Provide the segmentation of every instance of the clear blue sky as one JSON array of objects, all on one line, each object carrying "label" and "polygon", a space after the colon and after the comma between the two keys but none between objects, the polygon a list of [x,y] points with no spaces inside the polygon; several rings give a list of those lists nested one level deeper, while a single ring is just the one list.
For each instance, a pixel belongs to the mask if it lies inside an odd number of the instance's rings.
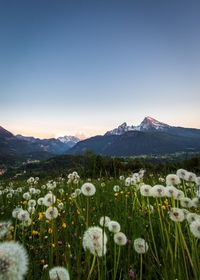
[{"label": "clear blue sky", "polygon": [[0,125],[16,133],[46,137],[74,134],[81,129],[88,135],[101,134],[125,121],[129,124],[139,124],[145,116],[149,115],[161,121],[174,125],[200,128],[200,115],[199,111],[200,97],[200,1],[169,0],[165,1],[157,0],[94,0],[90,1],[62,0],[4,0],[0,4]]}]

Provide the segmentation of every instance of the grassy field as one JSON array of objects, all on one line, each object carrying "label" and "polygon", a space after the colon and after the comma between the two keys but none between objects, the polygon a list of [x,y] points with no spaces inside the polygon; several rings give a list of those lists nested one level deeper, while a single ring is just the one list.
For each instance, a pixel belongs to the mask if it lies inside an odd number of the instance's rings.
[{"label": "grassy field", "polygon": [[[49,270],[57,265],[67,269],[71,279],[79,280],[90,279],[99,279],[122,280],[134,279],[195,280],[200,279],[200,211],[199,192],[200,178],[193,173],[182,170],[177,171],[178,176],[170,174],[157,175],[147,174],[141,170],[137,173],[133,173],[128,176],[121,176],[117,179],[109,178],[99,178],[95,180],[82,180],[76,172],[59,178],[53,181],[45,181],[38,178],[30,178],[24,181],[16,179],[12,181],[1,181],[0,192],[1,221],[0,226],[0,279],[43,279],[69,279],[57,272],[55,278],[49,276]],[[9,272],[12,268],[5,264],[6,256],[3,244],[9,242],[17,241],[24,246],[28,255],[28,270],[24,269],[25,277],[21,276],[14,278],[13,273]]]}]

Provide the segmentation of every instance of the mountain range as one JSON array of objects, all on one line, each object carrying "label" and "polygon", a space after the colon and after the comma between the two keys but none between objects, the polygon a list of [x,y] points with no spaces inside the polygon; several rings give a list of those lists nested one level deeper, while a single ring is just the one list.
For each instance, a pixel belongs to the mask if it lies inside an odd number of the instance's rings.
[{"label": "mountain range", "polygon": [[0,126],[0,159],[14,158],[18,158],[41,159],[48,158],[55,155],[64,154],[71,148],[80,140],[76,137],[72,136],[66,136],[57,138],[43,139],[36,138],[19,135],[15,135]]},{"label": "mountain range", "polygon": [[19,157],[33,159],[43,159],[62,154],[83,154],[88,151],[91,151],[97,154],[113,156],[128,156],[141,155],[158,154],[180,152],[200,152],[200,129],[188,128],[171,126],[167,124],[158,121],[151,117],[145,117],[143,121],[138,126],[130,125],[124,122],[124,123],[100,136],[95,136],[81,141],[77,137],[71,136],[66,136],[57,138],[42,139],[13,134],[2,127],[0,127],[0,159]]},{"label": "mountain range", "polygon": [[200,151],[200,129],[177,127],[160,122],[151,117],[145,117],[138,127],[133,125],[129,126],[125,122],[116,128],[107,132],[102,136],[96,136],[77,143],[69,152],[73,154],[82,154],[88,151],[92,151],[98,154],[113,156],[129,156],[140,155],[157,154],[181,152],[196,152]]}]

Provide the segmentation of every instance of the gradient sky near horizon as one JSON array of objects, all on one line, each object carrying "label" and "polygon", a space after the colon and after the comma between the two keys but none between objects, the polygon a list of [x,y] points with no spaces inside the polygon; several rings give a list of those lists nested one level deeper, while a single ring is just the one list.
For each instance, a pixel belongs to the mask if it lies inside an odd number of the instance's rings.
[{"label": "gradient sky near horizon", "polygon": [[41,137],[55,137],[63,135],[73,135],[82,130],[88,136],[103,133],[119,125],[125,121],[129,124],[138,125],[145,116],[151,116],[167,124],[200,128],[200,12],[200,1],[169,0],[165,1],[155,0],[76,0],[7,0],[0,3],[0,125],[16,134],[30,135]]}]

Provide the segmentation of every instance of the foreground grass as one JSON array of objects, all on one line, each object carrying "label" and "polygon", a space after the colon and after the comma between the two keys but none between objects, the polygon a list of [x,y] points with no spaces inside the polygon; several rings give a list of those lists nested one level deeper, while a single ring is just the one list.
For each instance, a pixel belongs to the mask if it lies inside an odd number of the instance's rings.
[{"label": "foreground grass", "polygon": [[[190,223],[187,219],[188,212],[200,214],[199,202],[191,204],[189,208],[180,207],[180,200],[166,195],[160,196],[142,196],[140,189],[144,182],[153,186],[160,183],[165,179],[154,176],[146,177],[137,179],[129,184],[123,178],[116,180],[112,178],[93,180],[92,184],[96,187],[96,193],[92,196],[86,196],[76,191],[85,183],[79,179],[60,178],[54,182],[41,182],[37,178],[26,182],[10,182],[9,186],[2,182],[0,199],[1,211],[1,220],[12,220],[12,224],[5,239],[19,241],[27,249],[29,257],[29,269],[26,279],[49,279],[49,269],[55,266],[62,266],[68,269],[71,279],[81,280],[86,279],[96,279],[100,280],[107,279],[162,279],[166,280],[179,279],[200,279],[200,240],[194,236],[190,229]],[[107,246],[107,252],[101,257],[84,250],[82,245],[84,232],[91,226],[100,226],[99,221],[102,216],[107,216],[121,225],[121,231],[128,237],[125,246],[118,246],[114,241],[114,235],[107,227],[103,227],[108,239]],[[37,203],[34,209],[30,209],[30,199],[37,201],[39,197],[43,197],[50,192],[57,198],[52,204],[59,212],[58,216],[53,219],[48,219],[45,214],[48,207]],[[193,199],[196,194],[197,182],[181,180],[177,187],[183,191],[184,195]],[[29,211],[31,220],[28,226],[17,218],[12,218],[12,212],[17,206]],[[134,242],[136,238],[143,238],[148,244],[147,253],[141,254],[135,251]],[[169,214],[174,207],[184,209],[184,220],[180,222],[171,220]],[[24,193],[29,193],[29,197],[25,199]]]}]

